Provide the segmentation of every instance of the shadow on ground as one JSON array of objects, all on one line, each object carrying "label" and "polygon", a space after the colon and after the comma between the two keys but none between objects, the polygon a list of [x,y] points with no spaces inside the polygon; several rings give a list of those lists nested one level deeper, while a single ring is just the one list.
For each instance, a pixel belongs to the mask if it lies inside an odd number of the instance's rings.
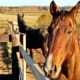
[{"label": "shadow on ground", "polygon": [[4,75],[5,74],[0,74],[0,80],[12,80],[12,74],[8,74]]}]

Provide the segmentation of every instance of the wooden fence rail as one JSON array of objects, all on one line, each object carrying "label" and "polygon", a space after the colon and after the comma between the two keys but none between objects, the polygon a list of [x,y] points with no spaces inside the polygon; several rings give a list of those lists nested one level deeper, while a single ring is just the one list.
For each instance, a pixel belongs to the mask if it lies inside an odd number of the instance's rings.
[{"label": "wooden fence rail", "polygon": [[20,46],[19,49],[21,53],[21,54],[25,60],[27,64],[32,72],[36,79],[37,80],[49,80],[45,75],[43,71],[39,68],[29,56],[23,48],[23,47]]}]

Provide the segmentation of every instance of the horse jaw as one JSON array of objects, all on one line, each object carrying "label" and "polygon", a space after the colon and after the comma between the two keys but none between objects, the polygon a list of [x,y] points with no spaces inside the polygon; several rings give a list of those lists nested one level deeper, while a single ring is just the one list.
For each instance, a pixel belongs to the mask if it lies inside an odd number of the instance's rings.
[{"label": "horse jaw", "polygon": [[61,71],[61,67],[59,67],[57,68],[57,72],[55,72],[55,66],[53,66],[51,76],[52,79],[56,79],[60,77],[59,76]]}]

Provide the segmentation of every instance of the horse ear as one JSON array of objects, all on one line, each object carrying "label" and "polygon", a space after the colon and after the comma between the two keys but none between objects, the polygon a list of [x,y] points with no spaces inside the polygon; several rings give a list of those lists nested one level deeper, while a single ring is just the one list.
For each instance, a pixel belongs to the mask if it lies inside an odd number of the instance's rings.
[{"label": "horse ear", "polygon": [[73,19],[74,18],[77,16],[78,11],[80,7],[80,0],[70,11],[70,15]]},{"label": "horse ear", "polygon": [[59,11],[59,8],[54,1],[55,0],[53,0],[50,5],[50,12],[52,15]]}]

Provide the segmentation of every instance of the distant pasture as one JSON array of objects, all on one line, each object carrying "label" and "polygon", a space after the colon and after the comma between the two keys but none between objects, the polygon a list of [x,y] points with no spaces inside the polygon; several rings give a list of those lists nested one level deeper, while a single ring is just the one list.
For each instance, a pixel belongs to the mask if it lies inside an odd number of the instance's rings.
[{"label": "distant pasture", "polygon": [[[43,13],[39,12],[40,13],[36,12],[38,13],[31,12],[33,13],[24,13],[24,21],[25,19],[26,25],[27,25],[34,28],[43,27],[48,27],[51,21],[51,16],[48,11],[46,12],[41,12]],[[9,32],[9,28],[8,25],[7,20],[11,20],[12,21],[17,22],[17,15],[18,13],[10,14],[12,13],[5,13],[7,14],[3,13],[0,13],[0,29],[1,29],[2,29],[2,30],[1,30],[0,31],[1,31],[0,33],[0,35],[2,31],[3,30],[4,30],[4,31],[8,31],[3,33],[8,33]],[[80,33],[80,13],[78,13],[76,20],[77,22],[79,35]],[[7,29],[5,30],[3,29],[3,28]],[[23,13],[19,13],[21,14],[23,14]]]}]

